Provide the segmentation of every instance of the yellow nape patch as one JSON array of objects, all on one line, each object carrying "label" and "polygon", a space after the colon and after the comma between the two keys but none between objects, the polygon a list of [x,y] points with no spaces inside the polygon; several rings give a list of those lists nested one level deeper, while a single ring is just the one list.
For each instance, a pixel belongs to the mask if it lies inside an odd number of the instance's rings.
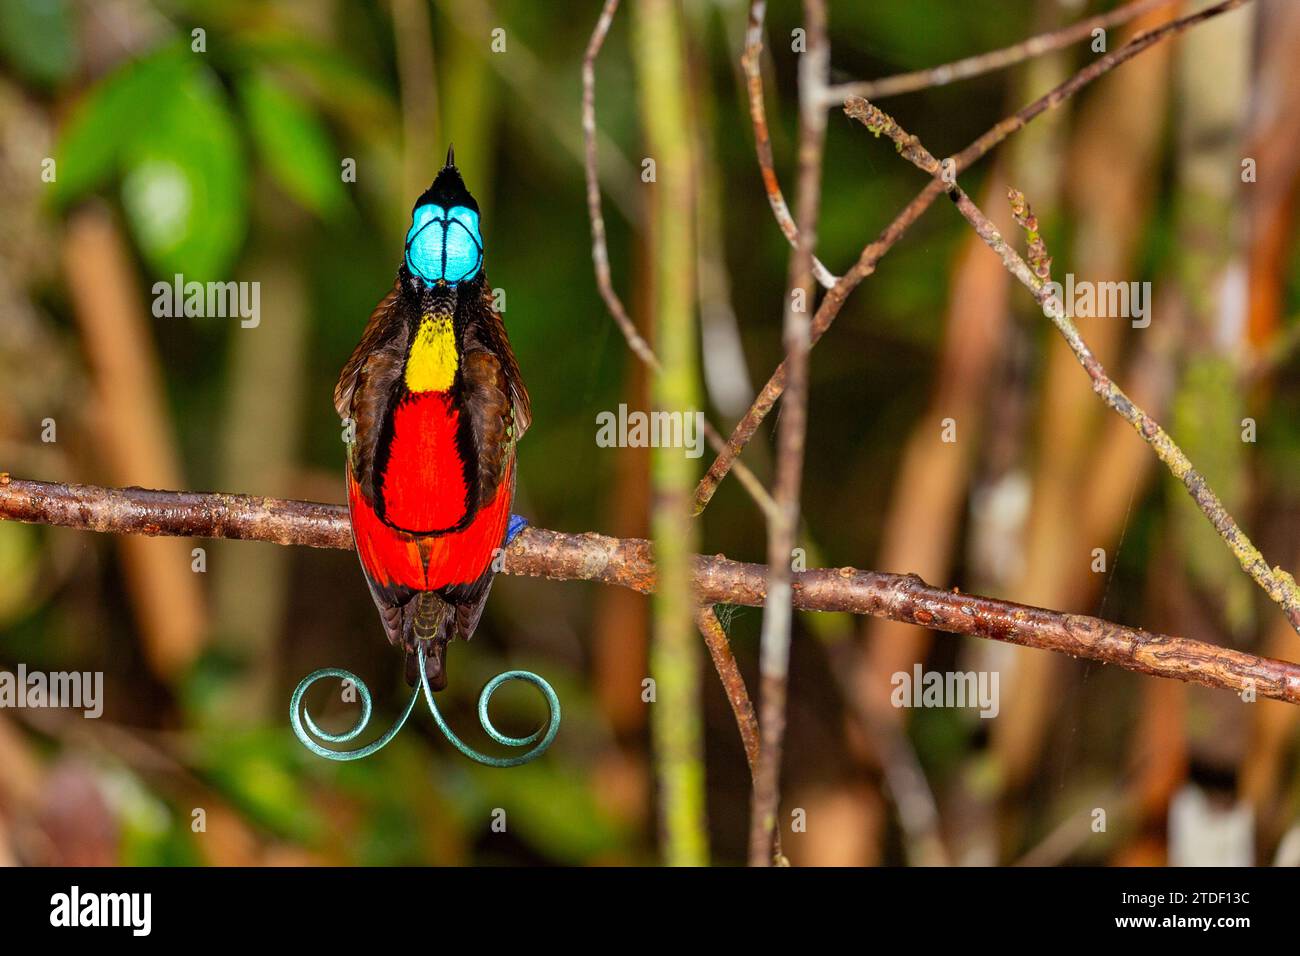
[{"label": "yellow nape patch", "polygon": [[451,387],[458,367],[458,359],[451,316],[424,315],[408,355],[405,372],[405,384],[411,392],[443,392]]}]

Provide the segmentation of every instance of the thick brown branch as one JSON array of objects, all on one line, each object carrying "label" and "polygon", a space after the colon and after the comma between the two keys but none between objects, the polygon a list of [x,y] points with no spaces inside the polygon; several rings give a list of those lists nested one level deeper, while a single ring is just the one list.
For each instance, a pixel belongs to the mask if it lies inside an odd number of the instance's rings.
[{"label": "thick brown branch", "polygon": [[[794,575],[793,604],[797,609],[867,614],[940,630],[1064,653],[1116,665],[1132,671],[1300,703],[1300,665],[1185,638],[1157,634],[1103,620],[934,588],[914,576],[844,568],[807,570]],[[346,509],[338,505],[227,494],[207,494],[108,488],[17,480],[0,473],[0,519],[113,533],[231,538],[315,547],[350,548],[352,544]],[[653,590],[655,575],[650,543],[641,539],[619,539],[592,533],[572,534],[527,527],[506,552],[505,573],[563,580],[587,580],[628,587],[643,593]],[[694,581],[700,603],[762,606],[765,596],[766,566],[735,561],[719,555],[695,557]]]}]

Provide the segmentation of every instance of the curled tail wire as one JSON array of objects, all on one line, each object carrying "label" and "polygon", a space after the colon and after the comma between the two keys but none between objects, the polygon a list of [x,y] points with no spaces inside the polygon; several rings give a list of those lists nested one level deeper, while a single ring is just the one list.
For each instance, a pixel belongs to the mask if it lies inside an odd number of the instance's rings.
[{"label": "curled tail wire", "polygon": [[[536,759],[550,746],[558,732],[561,716],[559,700],[549,683],[534,673],[522,670],[506,671],[489,681],[479,696],[478,707],[480,726],[497,743],[510,748],[532,747],[523,754],[512,757],[497,757],[485,754],[460,740],[449,727],[438,708],[427,676],[429,665],[426,648],[438,645],[433,641],[417,643],[414,651],[419,679],[403,712],[391,728],[375,741],[356,750],[336,751],[322,746],[313,736],[329,743],[345,743],[356,739],[365,729],[370,719],[372,707],[369,689],[355,674],[340,668],[319,669],[306,677],[297,685],[290,702],[290,722],[295,734],[302,744],[318,756],[335,761],[349,761],[363,758],[380,750],[395,737],[407,720],[422,692],[439,729],[460,752],[476,762],[493,767],[513,767]],[[529,736],[514,737],[503,734],[493,724],[488,713],[490,698],[501,685],[512,680],[521,680],[537,686],[548,706],[547,723]],[[335,734],[321,729],[307,712],[303,701],[307,690],[317,681],[328,677],[336,677],[356,691],[361,703],[361,715],[351,730]]]}]

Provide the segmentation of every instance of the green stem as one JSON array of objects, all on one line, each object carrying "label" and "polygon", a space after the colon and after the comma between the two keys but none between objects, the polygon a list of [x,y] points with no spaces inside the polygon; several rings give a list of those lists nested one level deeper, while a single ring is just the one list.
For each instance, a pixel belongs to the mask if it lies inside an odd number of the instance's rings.
[{"label": "green stem", "polygon": [[[693,463],[681,448],[661,447],[654,450],[652,479],[655,493],[652,529],[660,578],[654,601],[654,618],[650,665],[657,691],[651,717],[665,859],[669,865],[702,865],[708,862],[701,717],[701,660],[694,628],[695,601],[691,580],[691,558],[697,533],[688,508],[696,477]],[[652,380],[655,409],[690,416],[699,408],[697,332],[694,319],[695,269],[692,165],[678,9],[674,0],[639,0],[634,8],[635,50],[647,157],[655,163],[655,181],[644,185],[651,191],[655,341],[663,371]]]}]

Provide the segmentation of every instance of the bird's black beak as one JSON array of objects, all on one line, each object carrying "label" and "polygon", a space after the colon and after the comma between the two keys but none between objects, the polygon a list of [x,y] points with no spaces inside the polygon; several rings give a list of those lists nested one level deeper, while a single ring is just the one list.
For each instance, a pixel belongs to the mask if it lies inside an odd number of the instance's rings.
[{"label": "bird's black beak", "polygon": [[449,144],[449,147],[444,168],[455,167],[454,154],[454,144]]}]

